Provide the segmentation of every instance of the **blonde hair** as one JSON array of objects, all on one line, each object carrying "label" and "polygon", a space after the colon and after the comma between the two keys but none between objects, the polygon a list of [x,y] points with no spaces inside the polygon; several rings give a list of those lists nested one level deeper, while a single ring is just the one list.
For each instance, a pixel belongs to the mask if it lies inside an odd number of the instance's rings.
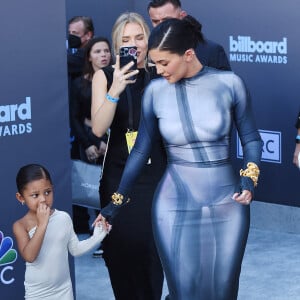
[{"label": "blonde hair", "polygon": [[125,26],[129,23],[135,23],[141,26],[142,29],[145,37],[146,43],[148,43],[148,40],[150,32],[149,28],[145,20],[140,14],[133,12],[125,12],[119,16],[114,24],[112,31],[112,43],[114,55],[115,55],[119,53],[119,49],[122,44],[122,38]]}]

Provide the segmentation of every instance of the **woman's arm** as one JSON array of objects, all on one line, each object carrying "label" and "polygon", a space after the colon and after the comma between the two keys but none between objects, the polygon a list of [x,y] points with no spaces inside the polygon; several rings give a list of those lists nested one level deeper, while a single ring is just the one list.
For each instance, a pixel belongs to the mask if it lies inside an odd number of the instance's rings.
[{"label": "woman's arm", "polygon": [[[119,56],[117,56],[113,77],[113,81],[111,86],[107,92],[107,79],[103,71],[99,70],[94,74],[92,84],[92,104],[91,111],[92,129],[94,134],[99,137],[103,136],[106,132],[110,126],[113,120],[117,106],[117,102],[113,102],[108,99],[111,97],[119,100],[120,95],[124,90],[128,84],[136,82],[128,79],[139,72],[137,70],[127,73],[126,73],[133,64],[133,62],[131,62],[125,66],[120,70],[119,63]],[[107,94],[110,96],[109,98]]]},{"label": "woman's arm", "polygon": [[234,83],[234,91],[235,97],[234,114],[235,122],[241,142],[243,150],[243,168],[241,171],[240,190],[241,194],[235,194],[234,199],[244,204],[249,204],[254,195],[254,189],[256,185],[259,174],[259,169],[262,151],[262,141],[256,126],[251,104],[250,96],[244,84],[240,78],[236,77]]},{"label": "woman's arm", "polygon": [[159,140],[160,136],[158,125],[158,119],[157,119],[153,108],[152,89],[152,85],[150,84],[145,91],[142,102],[142,109],[137,138],[133,148],[127,160],[118,189],[116,192],[114,197],[123,197],[122,202],[114,201],[110,202],[106,207],[102,209],[100,214],[96,221],[101,219],[103,215],[111,225],[112,220],[116,215],[123,204],[126,204],[130,191],[133,187],[143,168],[146,164],[149,158],[152,148],[152,144]]}]

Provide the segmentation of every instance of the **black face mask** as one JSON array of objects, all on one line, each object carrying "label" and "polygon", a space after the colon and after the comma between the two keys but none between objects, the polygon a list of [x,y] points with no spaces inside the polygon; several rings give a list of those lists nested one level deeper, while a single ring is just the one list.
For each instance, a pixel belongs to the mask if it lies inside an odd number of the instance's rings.
[{"label": "black face mask", "polygon": [[80,37],[79,37],[75,35],[69,34],[68,37],[68,47],[71,48],[80,48],[81,44],[81,40]]}]

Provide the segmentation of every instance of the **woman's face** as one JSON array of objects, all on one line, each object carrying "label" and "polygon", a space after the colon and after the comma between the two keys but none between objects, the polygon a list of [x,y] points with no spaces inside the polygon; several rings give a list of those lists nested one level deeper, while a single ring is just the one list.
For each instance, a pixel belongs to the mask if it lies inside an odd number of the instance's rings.
[{"label": "woman's face", "polygon": [[105,42],[96,42],[92,47],[90,53],[89,60],[91,63],[94,70],[95,71],[99,70],[100,69],[109,65],[111,58],[111,52],[110,52],[108,44]]},{"label": "woman's face", "polygon": [[144,33],[142,28],[139,24],[135,23],[127,23],[124,28],[123,34],[122,37],[122,42],[121,46],[136,46],[137,48],[137,64],[138,68],[143,68],[145,64],[145,58],[147,54],[147,41]]},{"label": "woman's face", "polygon": [[177,54],[171,53],[168,51],[162,51],[157,49],[153,49],[149,51],[149,55],[151,59],[151,61],[155,64],[156,68],[158,74],[164,77],[170,83],[174,83],[178,81],[183,78],[187,77],[188,71],[188,66],[186,60],[185,54],[181,56]]}]

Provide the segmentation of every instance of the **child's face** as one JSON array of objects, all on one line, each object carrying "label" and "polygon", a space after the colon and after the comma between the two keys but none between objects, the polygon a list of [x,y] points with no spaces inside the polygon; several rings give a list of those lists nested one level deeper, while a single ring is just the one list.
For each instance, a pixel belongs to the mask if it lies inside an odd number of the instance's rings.
[{"label": "child's face", "polygon": [[21,195],[17,196],[20,201],[25,201],[26,204],[30,210],[36,211],[39,205],[41,204],[45,204],[50,208],[52,207],[53,201],[53,187],[49,180],[45,179],[39,179],[41,180],[36,180],[31,182],[27,184]]}]

